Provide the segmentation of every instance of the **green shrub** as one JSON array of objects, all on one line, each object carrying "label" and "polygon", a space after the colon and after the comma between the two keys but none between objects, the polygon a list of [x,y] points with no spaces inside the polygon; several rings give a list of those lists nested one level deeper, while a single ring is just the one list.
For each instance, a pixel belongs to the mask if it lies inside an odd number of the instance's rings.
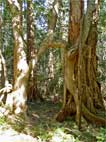
[{"label": "green shrub", "polygon": [[5,117],[0,117],[0,126],[6,123],[6,121]]},{"label": "green shrub", "polygon": [[97,138],[97,142],[106,142],[106,128],[100,128],[100,132],[99,135],[95,138]]}]

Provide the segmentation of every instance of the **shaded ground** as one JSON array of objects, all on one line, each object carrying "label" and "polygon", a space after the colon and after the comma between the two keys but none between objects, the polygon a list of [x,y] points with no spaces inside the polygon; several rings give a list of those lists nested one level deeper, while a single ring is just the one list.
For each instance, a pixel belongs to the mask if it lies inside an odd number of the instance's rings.
[{"label": "shaded ground", "polygon": [[[49,101],[44,101],[46,102],[39,102],[30,104],[28,112],[29,116],[23,117],[18,117],[11,116],[9,119],[5,118],[0,119],[0,125],[1,123],[0,132],[0,142],[30,142],[28,141],[35,142],[106,142],[106,129],[101,128],[97,128],[87,124],[88,123],[83,122],[81,131],[79,131],[75,123],[71,118],[67,118],[67,120],[62,123],[56,122],[55,120],[55,116],[60,109],[61,108],[61,104],[55,104]],[[4,137],[5,141],[1,141]],[[8,124],[4,122],[6,122],[7,120]],[[8,137],[7,139],[5,138]]]}]

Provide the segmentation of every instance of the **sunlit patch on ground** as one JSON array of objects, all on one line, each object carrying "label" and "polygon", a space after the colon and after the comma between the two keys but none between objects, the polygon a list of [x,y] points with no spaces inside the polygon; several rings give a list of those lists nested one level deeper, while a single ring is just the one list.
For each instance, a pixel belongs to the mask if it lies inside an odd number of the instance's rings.
[{"label": "sunlit patch on ground", "polygon": [[60,109],[61,108],[61,104],[55,104],[49,101],[46,101],[41,103],[39,102],[33,103],[29,105],[29,109],[28,112],[29,116],[27,117],[12,116],[9,118],[8,119],[4,117],[5,118],[0,118],[0,142],[105,142],[106,140],[106,135],[105,137],[106,131],[106,129],[102,128],[97,128],[92,126],[92,125],[85,123],[85,121],[82,122],[82,127],[81,131],[79,131],[77,126],[73,120],[73,119],[69,117],[69,118],[62,123],[55,121],[55,116]]}]

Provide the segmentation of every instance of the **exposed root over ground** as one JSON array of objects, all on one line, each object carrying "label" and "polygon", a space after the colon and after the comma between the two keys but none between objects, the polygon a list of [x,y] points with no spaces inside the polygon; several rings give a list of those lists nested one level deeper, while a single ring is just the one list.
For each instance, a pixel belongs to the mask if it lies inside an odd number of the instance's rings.
[{"label": "exposed root over ground", "polygon": [[[50,101],[43,101],[45,102],[40,102],[32,103],[28,104],[28,114],[27,118],[24,117],[12,116],[7,119],[6,118],[6,123],[4,122],[3,124],[3,119],[0,118],[0,136],[0,142],[3,142],[3,139],[1,139],[2,138],[4,138],[4,141],[9,142],[10,139],[11,141],[12,142],[29,142],[35,140],[34,142],[56,142],[58,141],[65,142],[69,141],[68,142],[72,141],[75,142],[77,141],[82,142],[80,141],[89,142],[97,142],[97,136],[101,135],[100,134],[100,128],[98,127],[94,127],[91,125],[89,123],[89,126],[83,118],[82,125],[82,129],[79,131],[77,126],[75,122],[71,117],[67,117],[67,119],[62,123],[55,121],[55,116],[59,111],[61,107],[61,104],[55,103],[55,104]],[[7,141],[7,134],[9,139]],[[105,128],[104,130],[104,135],[105,133]],[[7,122],[8,124],[8,125],[6,124]]]}]

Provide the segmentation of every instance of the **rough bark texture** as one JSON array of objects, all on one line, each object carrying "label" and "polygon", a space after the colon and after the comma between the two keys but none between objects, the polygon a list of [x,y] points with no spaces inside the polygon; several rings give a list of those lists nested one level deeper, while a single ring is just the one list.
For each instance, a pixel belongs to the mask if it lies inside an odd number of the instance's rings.
[{"label": "rough bark texture", "polygon": [[70,115],[75,114],[77,123],[79,128],[81,127],[81,117],[83,117],[90,122],[99,125],[105,126],[106,122],[106,120],[97,116],[97,113],[98,109],[104,109],[101,93],[100,89],[100,85],[97,81],[96,79],[97,67],[96,54],[97,34],[97,29],[98,9],[99,4],[98,2],[96,6],[95,4],[95,0],[89,1],[87,9],[87,12],[84,16],[83,11],[83,1],[81,0],[78,1],[72,0],[70,2],[70,12],[69,33],[69,45],[67,46],[71,47],[67,50],[66,49],[65,58],[65,73],[64,71],[65,76],[64,91],[64,101],[62,110],[59,113],[56,118],[59,121],[63,121],[66,117]]},{"label": "rough bark texture", "polygon": [[34,19],[33,3],[34,2],[28,1],[27,2],[27,60],[29,65],[31,61],[32,67],[32,69],[31,73],[29,77],[28,92],[28,101],[32,101],[36,100],[39,96],[38,94],[37,83],[36,66],[36,55],[37,57],[36,49],[33,47],[35,46],[34,42],[35,34]]},{"label": "rough bark texture", "polygon": [[[0,13],[0,89],[7,86],[9,83],[7,75],[7,69],[5,59],[2,52],[2,27],[3,23],[2,19],[2,15]],[[1,9],[0,11],[1,13]]]}]

